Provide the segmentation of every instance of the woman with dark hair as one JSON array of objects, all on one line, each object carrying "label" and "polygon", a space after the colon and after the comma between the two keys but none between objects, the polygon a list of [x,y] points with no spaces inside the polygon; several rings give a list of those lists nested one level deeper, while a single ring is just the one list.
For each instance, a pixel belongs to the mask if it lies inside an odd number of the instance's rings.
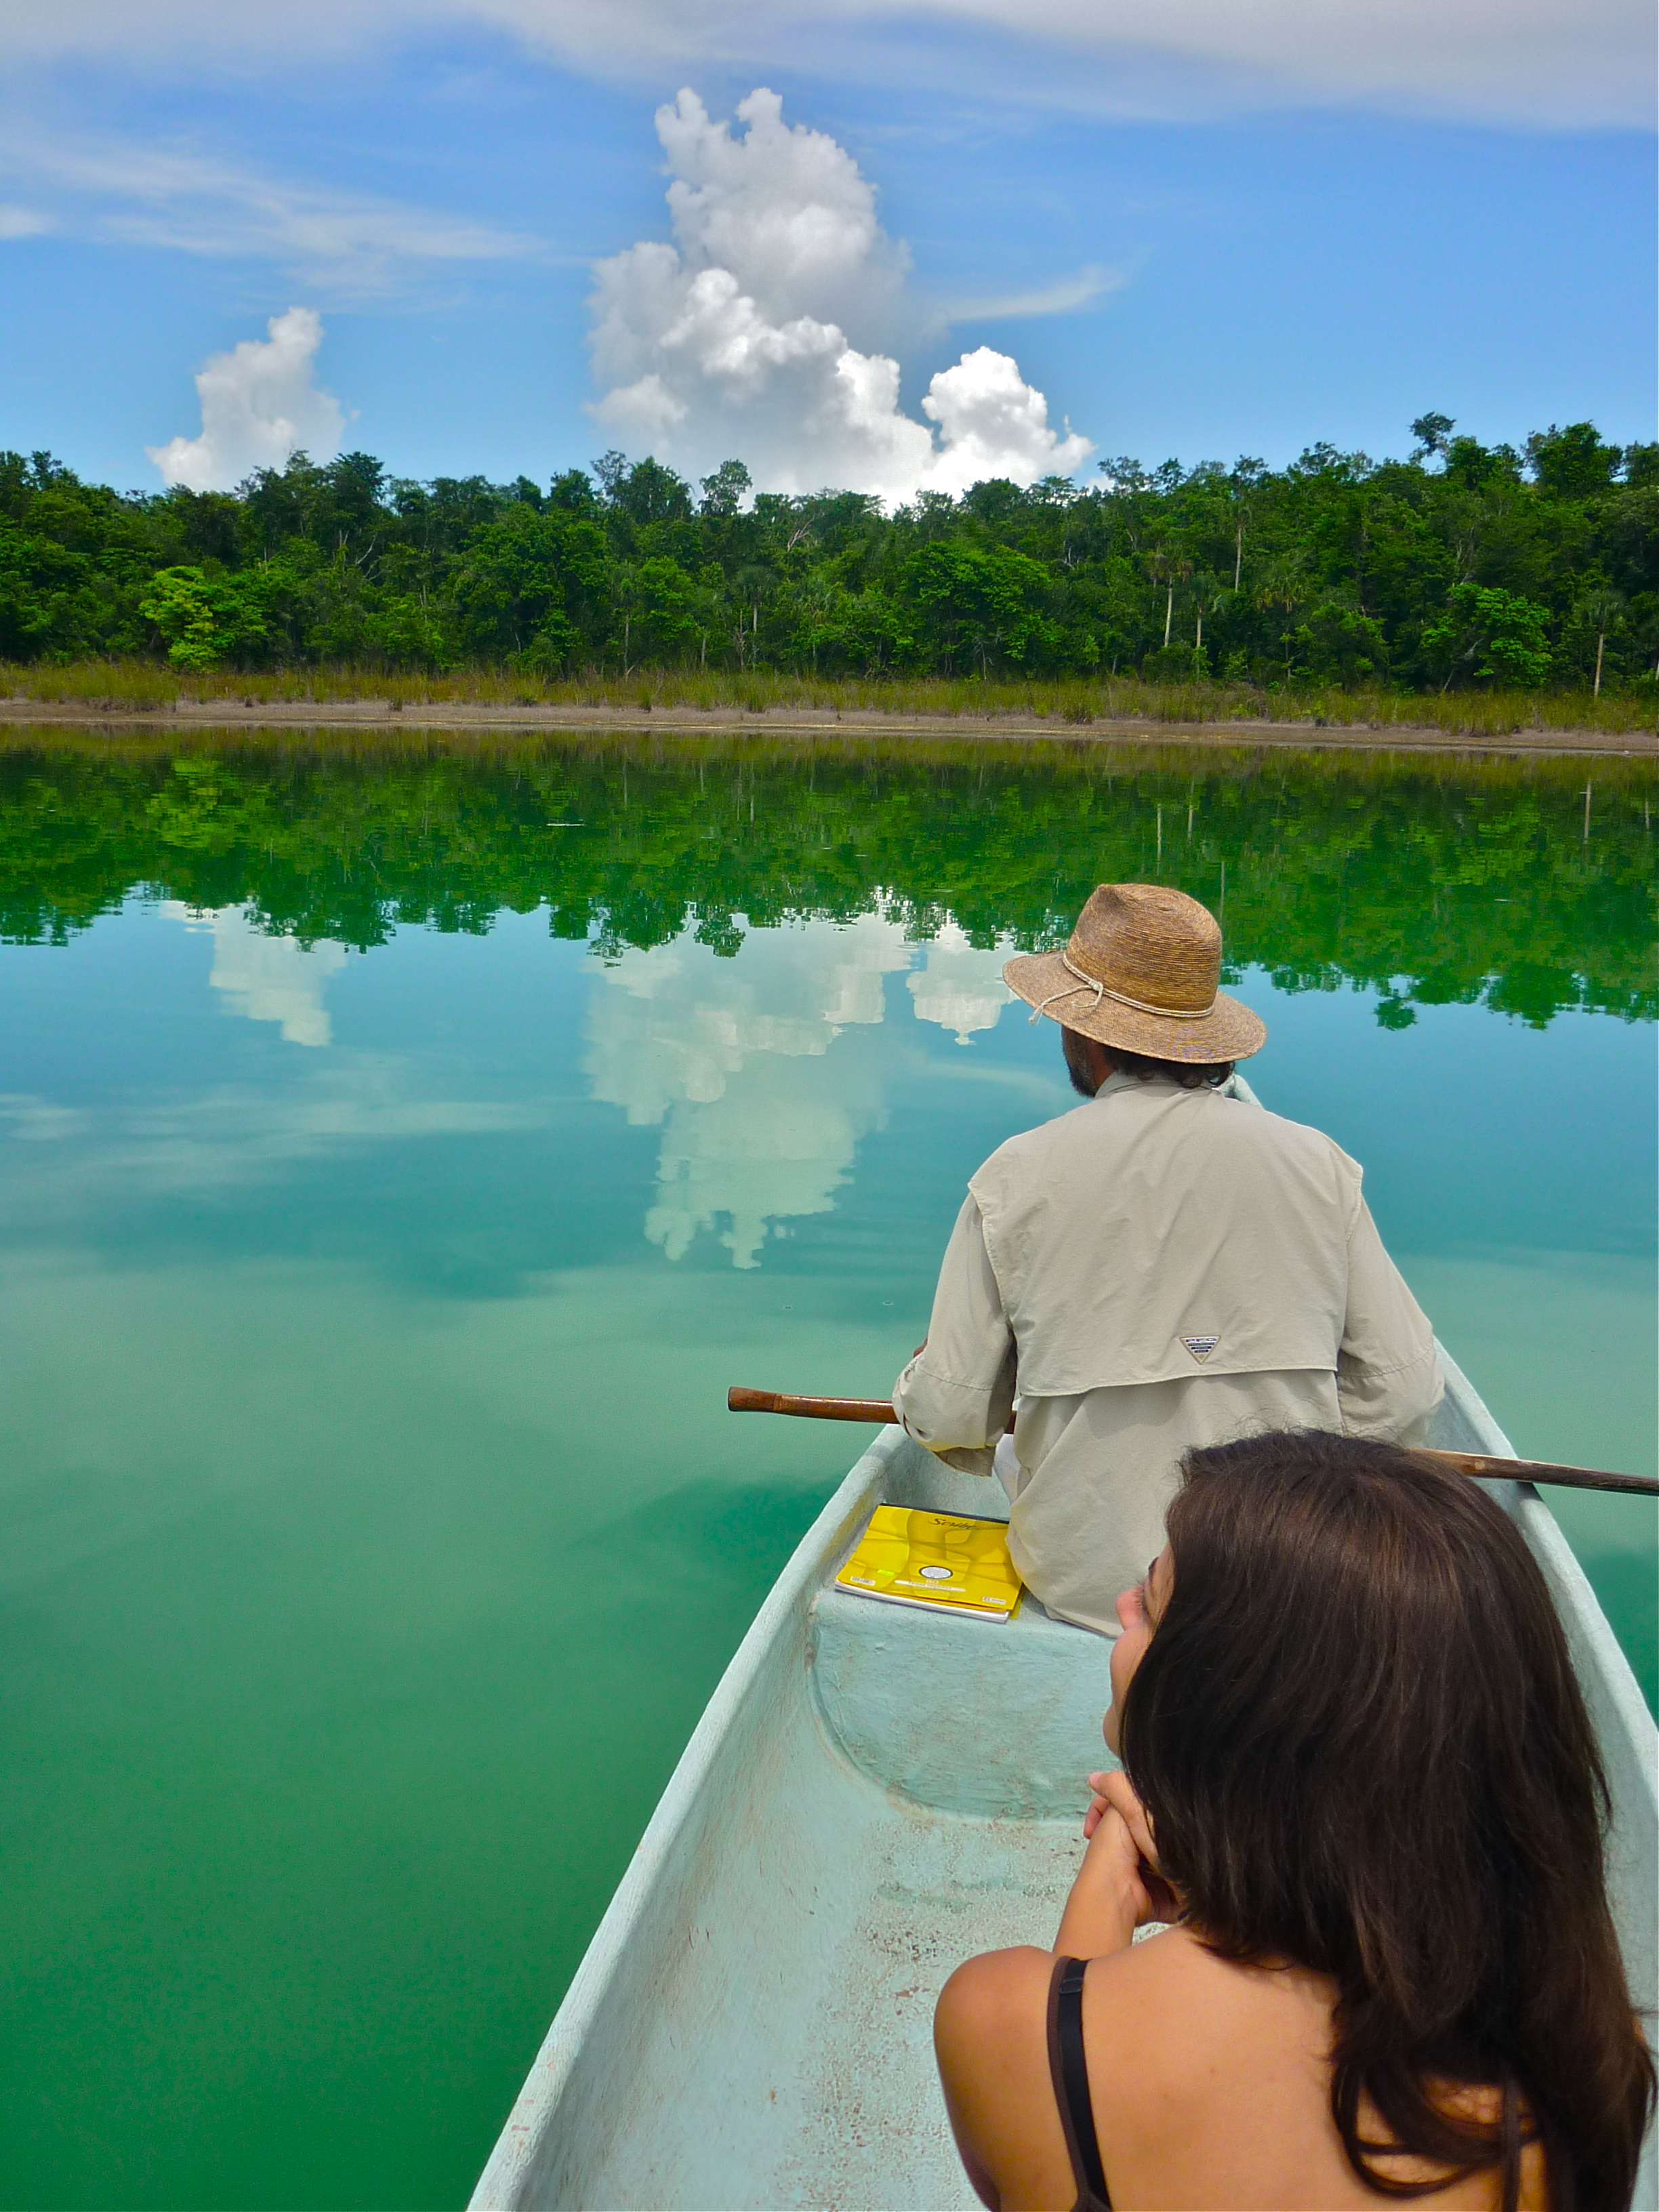
[{"label": "woman with dark hair", "polygon": [[[951,2119],[970,2180],[992,2212],[1171,2205],[1291,2212],[1414,2199],[1432,2206],[1627,2212],[1655,2094],[1654,2065],[1633,2013],[1606,1896],[1601,1838],[1609,1802],[1595,1742],[1545,1580],[1514,1523],[1478,1485],[1389,1445],[1328,1434],[1272,1434],[1189,1453],[1168,1522],[1169,1542],[1141,1586],[1122,1596],[1105,1735],[1124,1771],[1094,1776],[1086,1852],[1051,1953],[1018,1949],[971,1959],[947,1983],[936,2013],[936,2047]],[[1139,1943],[1134,1930],[1150,1921],[1175,1923]]]}]

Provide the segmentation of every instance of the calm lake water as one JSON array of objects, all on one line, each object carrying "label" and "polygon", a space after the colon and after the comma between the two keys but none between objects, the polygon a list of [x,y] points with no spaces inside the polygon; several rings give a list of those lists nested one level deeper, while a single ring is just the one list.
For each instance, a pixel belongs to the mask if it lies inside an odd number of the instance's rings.
[{"label": "calm lake water", "polygon": [[[1097,879],[1161,877],[1224,912],[1235,989],[1270,1025],[1249,1078],[1274,1109],[1320,1124],[1364,1163],[1373,1210],[1415,1290],[1522,1452],[1651,1474],[1656,1465],[1654,777],[1646,767],[926,749],[514,745],[75,742],[24,733],[0,744],[0,1622],[5,1638],[0,2190],[20,2207],[427,2207],[462,2201],[672,1765],[777,1567],[860,1444],[854,1432],[725,1415],[727,1383],[881,1395],[924,1329],[935,1265],[967,1175],[1005,1135],[1068,1107],[1054,1030],[1004,1002],[999,946],[1054,941]],[[1553,1498],[1645,1686],[1656,1694],[1656,1510],[1641,1500]]]}]

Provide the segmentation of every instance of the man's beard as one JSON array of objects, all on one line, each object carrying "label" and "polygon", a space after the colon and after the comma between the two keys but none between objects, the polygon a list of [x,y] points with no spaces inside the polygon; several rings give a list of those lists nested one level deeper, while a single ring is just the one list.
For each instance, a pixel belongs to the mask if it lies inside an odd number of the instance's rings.
[{"label": "man's beard", "polygon": [[1091,1099],[1096,1097],[1098,1087],[1085,1054],[1086,1041],[1071,1030],[1062,1030],[1062,1047],[1072,1088],[1083,1098]]}]

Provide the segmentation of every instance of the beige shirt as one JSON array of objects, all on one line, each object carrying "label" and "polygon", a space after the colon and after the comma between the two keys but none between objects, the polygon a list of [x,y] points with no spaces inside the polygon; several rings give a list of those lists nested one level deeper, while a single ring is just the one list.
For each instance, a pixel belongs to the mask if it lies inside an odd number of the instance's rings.
[{"label": "beige shirt", "polygon": [[1010,1549],[1023,1578],[1051,1613],[1115,1636],[1116,1594],[1139,1580],[1164,1543],[1164,1517],[1184,1450],[1270,1428],[1306,1428],[1419,1442],[1443,1391],[1430,1325],[1383,1248],[1361,1193],[1361,1169],[1324,1134],[1215,1091],[1115,1073],[1092,1101],[1002,1146],[972,1179],[944,1259],[926,1345],[897,1380],[893,1401],[909,1435],[963,1471],[990,1474],[994,1447],[1016,1406]]}]

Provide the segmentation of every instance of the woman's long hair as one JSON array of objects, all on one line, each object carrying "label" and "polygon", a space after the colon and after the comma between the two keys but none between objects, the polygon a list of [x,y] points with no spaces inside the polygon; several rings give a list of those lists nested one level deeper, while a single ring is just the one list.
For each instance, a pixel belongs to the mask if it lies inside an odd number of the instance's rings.
[{"label": "woman's long hair", "polygon": [[[1552,2212],[1626,2212],[1655,2093],[1653,2063],[1636,2022],[1606,1897],[1602,1836],[1610,1802],[1594,1735],[1545,1580],[1514,1522],[1476,1483],[1389,1445],[1312,1433],[1267,1435],[1189,1453],[1169,1522],[1174,1589],[1125,1698],[1121,1733],[1126,1771],[1152,1818],[1163,1869],[1183,1893],[1194,1929],[1217,1954],[1241,1963],[1300,1965],[1335,1984],[1330,2106],[1352,2168],[1380,2193],[1415,2197],[1478,2170],[1500,2170],[1506,2208],[1517,2203],[1523,2123],[1544,2146]],[[1486,2122],[1455,2092],[1463,2084],[1500,2087],[1500,2114]],[[1440,2169],[1430,2184],[1407,2182],[1389,2166],[1409,2154]]]}]

